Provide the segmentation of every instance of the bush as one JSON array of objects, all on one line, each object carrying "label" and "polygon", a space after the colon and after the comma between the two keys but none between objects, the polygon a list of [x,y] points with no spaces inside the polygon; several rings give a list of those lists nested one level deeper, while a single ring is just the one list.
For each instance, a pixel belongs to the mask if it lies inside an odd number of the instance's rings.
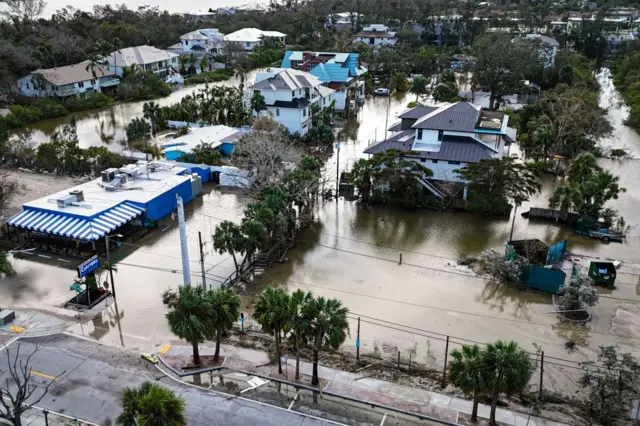
[{"label": "bush", "polygon": [[105,108],[114,104],[115,104],[115,100],[112,98],[103,94],[104,93],[93,92],[80,97],[71,97],[64,100],[63,103],[67,110],[71,112],[81,111],[93,109]]},{"label": "bush", "polygon": [[131,122],[126,125],[126,131],[127,137],[129,141],[135,141],[143,139],[148,137],[150,133],[151,129],[150,124],[145,120],[141,118],[135,117]]},{"label": "bush", "polygon": [[480,254],[480,259],[484,266],[484,269],[488,275],[501,282],[509,282],[522,283],[521,277],[522,275],[523,269],[529,266],[529,261],[525,258],[518,256],[512,260],[508,260],[505,255],[493,249],[488,249]]},{"label": "bush", "polygon": [[125,71],[125,76],[121,81],[118,92],[117,99],[123,101],[150,100],[171,95],[171,89],[165,82],[163,78],[158,75],[151,72],[136,71],[127,73]]},{"label": "bush", "polygon": [[185,85],[198,84],[212,82],[225,81],[233,76],[233,69],[218,69],[218,70],[207,72],[203,72],[199,74],[195,75],[189,75],[185,76]]}]

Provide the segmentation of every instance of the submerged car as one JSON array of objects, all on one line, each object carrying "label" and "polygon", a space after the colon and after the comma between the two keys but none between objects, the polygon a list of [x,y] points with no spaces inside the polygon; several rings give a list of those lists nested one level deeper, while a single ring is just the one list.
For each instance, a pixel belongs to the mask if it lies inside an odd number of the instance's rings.
[{"label": "submerged car", "polygon": [[383,88],[379,88],[375,90],[375,94],[381,96],[387,96],[390,94],[389,89]]}]

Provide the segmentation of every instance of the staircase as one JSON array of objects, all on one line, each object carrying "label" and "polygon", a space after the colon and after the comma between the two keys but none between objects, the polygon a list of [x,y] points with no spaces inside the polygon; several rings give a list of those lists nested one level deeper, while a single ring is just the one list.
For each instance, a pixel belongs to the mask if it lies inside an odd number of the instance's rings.
[{"label": "staircase", "polygon": [[434,185],[427,181],[422,179],[418,179],[418,180],[422,186],[423,186],[428,190],[434,195],[440,199],[444,198],[444,196]]}]

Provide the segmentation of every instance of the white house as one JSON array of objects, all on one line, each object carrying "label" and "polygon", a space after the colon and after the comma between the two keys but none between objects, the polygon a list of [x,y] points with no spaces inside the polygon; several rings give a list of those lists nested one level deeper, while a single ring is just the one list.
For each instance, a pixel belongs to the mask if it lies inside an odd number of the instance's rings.
[{"label": "white house", "polygon": [[395,46],[397,42],[396,32],[391,32],[388,26],[380,24],[371,24],[373,25],[366,26],[358,33],[352,36],[354,45],[362,43],[375,47],[386,46]]},{"label": "white house", "polygon": [[20,78],[17,82],[18,91],[21,95],[29,97],[67,97],[92,92],[103,92],[103,90],[119,85],[119,80],[115,78],[115,74],[98,65],[93,66],[93,69],[85,63],[82,63],[73,65],[48,69],[40,69],[33,71],[30,75]]},{"label": "white house", "polygon": [[[455,171],[470,163],[477,163],[484,159],[499,158],[505,154],[505,146],[514,141],[507,133],[512,133],[513,129],[508,128],[508,116],[502,112],[487,110],[468,102],[458,102],[439,106],[418,106],[403,113],[398,117],[402,120],[388,129],[393,132],[392,136],[385,140],[369,146],[364,152],[368,154],[374,154],[394,149],[405,151],[406,157],[422,164],[433,171],[433,176],[421,184],[437,197],[443,196],[439,186],[444,181],[464,183]],[[466,187],[461,197],[466,200]]]},{"label": "white house", "polygon": [[163,75],[169,74],[171,69],[177,70],[179,66],[177,54],[146,45],[129,47],[118,50],[103,58],[102,65],[112,72],[121,77],[123,75],[124,67],[130,67],[134,65],[142,70],[149,71]]},{"label": "white house", "polygon": [[270,38],[277,40],[284,46],[286,37],[286,34],[276,31],[265,31],[255,28],[245,28],[224,36],[224,41],[230,43],[236,43],[244,47],[244,51],[251,52],[258,46],[263,45],[265,39]]},{"label": "white house", "polygon": [[187,53],[194,52],[218,53],[223,41],[224,34],[220,33],[218,29],[210,28],[205,29],[199,29],[180,36],[180,46],[182,51]]},{"label": "white house", "polygon": [[358,15],[357,13],[353,12],[341,12],[339,13],[330,14],[326,16],[324,25],[326,29],[333,29],[339,31],[351,31],[358,28],[358,23],[362,21],[364,16],[362,14]]},{"label": "white house", "polygon": [[[247,107],[251,108],[251,98],[258,93],[264,97],[267,111],[261,111],[261,115],[268,115],[276,121],[284,126],[292,133],[306,134],[312,128],[311,115],[311,106],[316,105],[321,108],[331,106],[333,89],[323,86],[321,80],[306,72],[290,69],[270,68],[265,72],[257,74],[255,83],[246,89],[244,100]],[[254,116],[258,114],[253,110]]]},{"label": "white house", "polygon": [[539,51],[540,49],[540,56],[544,63],[545,68],[549,68],[553,66],[555,59],[559,47],[559,43],[555,39],[548,36],[543,35],[539,34],[527,34],[525,39],[537,41],[540,43]]}]

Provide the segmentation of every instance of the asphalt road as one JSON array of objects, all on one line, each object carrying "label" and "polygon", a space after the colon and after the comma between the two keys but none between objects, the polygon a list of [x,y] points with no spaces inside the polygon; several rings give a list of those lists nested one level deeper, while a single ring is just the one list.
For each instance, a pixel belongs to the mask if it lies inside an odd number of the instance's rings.
[{"label": "asphalt road", "polygon": [[[328,425],[332,423],[303,416],[298,413],[288,411],[250,401],[229,397],[180,384],[166,377],[149,363],[141,359],[138,353],[125,351],[65,335],[58,335],[49,337],[20,339],[8,347],[11,360],[18,354],[18,360],[25,362],[28,356],[38,347],[29,362],[34,383],[44,386],[57,376],[56,380],[38,406],[106,426],[115,425],[115,419],[121,411],[120,396],[125,386],[136,386],[147,380],[155,380],[174,390],[185,399],[188,424],[196,426],[273,425],[295,426],[300,425]],[[8,377],[8,359],[5,353],[0,353],[0,384]],[[39,397],[43,392],[37,389],[33,397]]]}]

